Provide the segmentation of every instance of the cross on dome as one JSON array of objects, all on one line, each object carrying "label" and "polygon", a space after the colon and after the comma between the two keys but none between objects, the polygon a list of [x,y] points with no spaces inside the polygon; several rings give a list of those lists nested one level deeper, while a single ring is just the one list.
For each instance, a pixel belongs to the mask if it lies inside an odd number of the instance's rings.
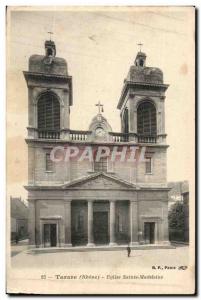
[{"label": "cross on dome", "polygon": [[141,53],[141,49],[143,45],[141,42],[136,45],[138,45],[140,49],[139,49]]},{"label": "cross on dome", "polygon": [[51,35],[55,34],[54,33],[50,31],[48,32],[47,32],[50,36],[50,42],[51,40]]},{"label": "cross on dome", "polygon": [[94,105],[98,107],[98,113],[101,114],[101,112],[104,112],[103,106],[104,105],[100,103],[100,101],[96,104]]}]

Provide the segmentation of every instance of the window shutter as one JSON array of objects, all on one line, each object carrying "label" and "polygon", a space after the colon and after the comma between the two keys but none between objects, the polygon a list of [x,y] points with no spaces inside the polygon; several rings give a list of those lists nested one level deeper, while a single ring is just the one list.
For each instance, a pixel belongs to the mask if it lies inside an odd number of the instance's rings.
[{"label": "window shutter", "polygon": [[152,173],[152,158],[150,157],[146,157],[146,174],[148,174]]},{"label": "window shutter", "polygon": [[50,157],[50,153],[46,153],[46,171],[53,171],[53,162]]}]

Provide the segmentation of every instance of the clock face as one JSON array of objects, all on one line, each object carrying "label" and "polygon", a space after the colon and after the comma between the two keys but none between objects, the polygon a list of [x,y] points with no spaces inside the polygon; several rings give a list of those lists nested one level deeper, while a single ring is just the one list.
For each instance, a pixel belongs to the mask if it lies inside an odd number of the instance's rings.
[{"label": "clock face", "polygon": [[96,136],[97,136],[101,137],[105,135],[105,132],[102,127],[97,127],[99,128],[96,128],[95,132]]}]

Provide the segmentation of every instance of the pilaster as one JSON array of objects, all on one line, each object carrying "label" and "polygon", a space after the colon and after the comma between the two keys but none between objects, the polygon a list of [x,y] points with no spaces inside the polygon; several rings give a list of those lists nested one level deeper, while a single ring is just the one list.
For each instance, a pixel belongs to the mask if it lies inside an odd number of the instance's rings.
[{"label": "pilaster", "polygon": [[35,232],[36,234],[35,230],[36,232],[35,226],[36,228],[35,221],[36,221],[35,218],[35,202],[30,200],[29,199],[29,203],[28,205],[29,209],[28,224],[29,243],[31,245],[35,246],[36,244],[36,239]]},{"label": "pilaster", "polygon": [[72,246],[71,239],[71,200],[65,200],[64,204],[65,214],[65,247],[69,247]]}]

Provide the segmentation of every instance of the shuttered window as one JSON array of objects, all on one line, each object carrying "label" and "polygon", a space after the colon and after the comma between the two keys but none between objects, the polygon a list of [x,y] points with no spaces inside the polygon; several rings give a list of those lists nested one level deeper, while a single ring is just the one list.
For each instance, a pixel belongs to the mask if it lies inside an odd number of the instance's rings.
[{"label": "shuttered window", "polygon": [[145,168],[146,175],[147,174],[151,174],[152,172],[152,158],[150,157],[146,157]]},{"label": "shuttered window", "polygon": [[94,164],[94,171],[97,172],[107,172],[107,157],[103,157],[105,158],[100,158],[99,161],[95,161]]},{"label": "shuttered window", "polygon": [[46,153],[46,171],[51,172],[53,171],[53,161],[51,160],[50,153]]},{"label": "shuttered window", "polygon": [[38,111],[38,129],[47,130],[59,130],[60,128],[60,104],[56,97],[53,94],[49,93],[44,93],[46,94],[42,95],[38,101],[38,107],[37,105]]},{"label": "shuttered window", "polygon": [[154,105],[150,102],[144,102],[140,104],[137,111],[137,128],[138,134],[149,136],[153,136],[156,135],[157,131],[156,118],[156,110]]}]

